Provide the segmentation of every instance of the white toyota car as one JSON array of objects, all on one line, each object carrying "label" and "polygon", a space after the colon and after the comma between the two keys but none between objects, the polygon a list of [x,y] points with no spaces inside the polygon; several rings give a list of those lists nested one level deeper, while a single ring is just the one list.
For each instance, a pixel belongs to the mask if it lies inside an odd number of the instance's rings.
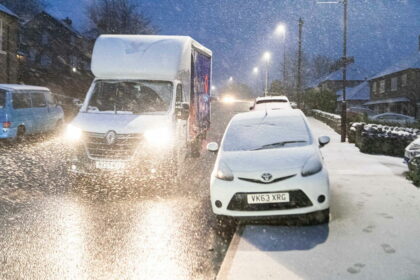
[{"label": "white toyota car", "polygon": [[218,153],[214,169],[211,176],[210,189],[212,209],[216,215],[247,218],[257,218],[269,216],[312,214],[308,215],[314,223],[325,223],[329,221],[329,178],[319,149],[330,142],[329,136],[323,136],[315,139],[304,114],[299,110],[270,110],[268,111],[256,111],[238,114],[233,117],[226,130],[222,140],[220,150],[218,144],[214,142],[208,143],[207,150]]}]

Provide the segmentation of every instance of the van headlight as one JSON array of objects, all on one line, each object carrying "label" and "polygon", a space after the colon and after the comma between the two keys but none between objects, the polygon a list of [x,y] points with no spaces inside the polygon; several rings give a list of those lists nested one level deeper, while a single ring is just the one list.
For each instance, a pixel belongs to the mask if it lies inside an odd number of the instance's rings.
[{"label": "van headlight", "polygon": [[74,142],[80,140],[80,139],[82,135],[82,130],[79,128],[73,125],[69,124],[66,129],[65,134],[65,138],[70,141]]},{"label": "van headlight", "polygon": [[309,176],[317,173],[321,171],[323,167],[321,162],[319,158],[316,156],[312,156],[307,160],[302,169],[301,175],[304,176]]},{"label": "van headlight", "polygon": [[231,170],[225,162],[221,161],[220,160],[216,173],[216,178],[227,181],[233,181],[234,177],[232,170]]},{"label": "van headlight", "polygon": [[161,147],[167,145],[171,143],[173,139],[173,135],[172,131],[169,127],[166,127],[162,128],[146,130],[144,136],[148,144],[155,147]]}]

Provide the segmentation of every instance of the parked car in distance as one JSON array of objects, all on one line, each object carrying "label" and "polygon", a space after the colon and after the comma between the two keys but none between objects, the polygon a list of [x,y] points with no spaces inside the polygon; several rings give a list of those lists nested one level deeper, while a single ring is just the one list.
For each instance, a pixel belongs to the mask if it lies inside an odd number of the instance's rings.
[{"label": "parked car in distance", "polygon": [[250,110],[267,110],[286,109],[292,109],[292,107],[287,97],[285,96],[265,96],[263,97],[257,97],[254,103],[250,108]]},{"label": "parked car in distance", "polygon": [[0,132],[0,139],[7,139],[10,141],[21,141],[27,135],[49,132],[59,128],[63,125],[64,114],[62,108],[57,104],[55,99],[48,88],[35,86],[6,84],[0,84],[0,122],[2,125]]},{"label": "parked car in distance", "polygon": [[352,116],[361,115],[365,115],[365,114],[369,117],[376,115],[375,111],[372,110],[368,108],[362,107],[349,107],[351,108],[347,108],[347,116],[351,117]]},{"label": "parked car in distance", "polygon": [[316,223],[329,222],[329,178],[319,149],[331,141],[327,135],[316,139],[312,133],[305,116],[300,110],[269,110],[248,112],[235,115],[230,122],[225,132],[220,146],[215,142],[208,143],[207,150],[218,153],[214,169],[211,175],[210,190],[212,209],[216,215],[236,217],[257,218],[269,216],[308,214],[315,219]]},{"label": "parked car in distance", "polygon": [[380,114],[369,117],[370,120],[375,121],[383,122],[387,123],[404,124],[409,124],[414,123],[416,122],[415,118],[410,116],[394,113],[382,113],[384,114]]},{"label": "parked car in distance", "polygon": [[420,156],[420,138],[417,138],[408,145],[405,149],[404,157],[404,161],[407,163],[411,161],[413,158],[418,157]]}]

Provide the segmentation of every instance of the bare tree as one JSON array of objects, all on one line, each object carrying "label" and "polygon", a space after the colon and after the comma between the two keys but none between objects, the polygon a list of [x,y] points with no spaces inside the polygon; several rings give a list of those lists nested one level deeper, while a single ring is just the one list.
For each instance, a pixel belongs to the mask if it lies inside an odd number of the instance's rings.
[{"label": "bare tree", "polygon": [[93,29],[97,35],[102,34],[154,34],[157,32],[156,28],[152,26],[149,18],[139,11],[139,6],[134,0],[94,0],[91,5],[87,9],[87,14],[93,25]]}]

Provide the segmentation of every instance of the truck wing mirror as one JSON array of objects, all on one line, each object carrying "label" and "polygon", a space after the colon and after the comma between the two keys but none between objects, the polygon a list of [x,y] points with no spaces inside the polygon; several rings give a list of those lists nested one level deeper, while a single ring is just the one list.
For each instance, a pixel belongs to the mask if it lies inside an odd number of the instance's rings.
[{"label": "truck wing mirror", "polygon": [[190,111],[190,107],[188,103],[184,102],[177,106],[176,111],[176,117],[179,119],[183,120],[187,120],[189,116]]}]

